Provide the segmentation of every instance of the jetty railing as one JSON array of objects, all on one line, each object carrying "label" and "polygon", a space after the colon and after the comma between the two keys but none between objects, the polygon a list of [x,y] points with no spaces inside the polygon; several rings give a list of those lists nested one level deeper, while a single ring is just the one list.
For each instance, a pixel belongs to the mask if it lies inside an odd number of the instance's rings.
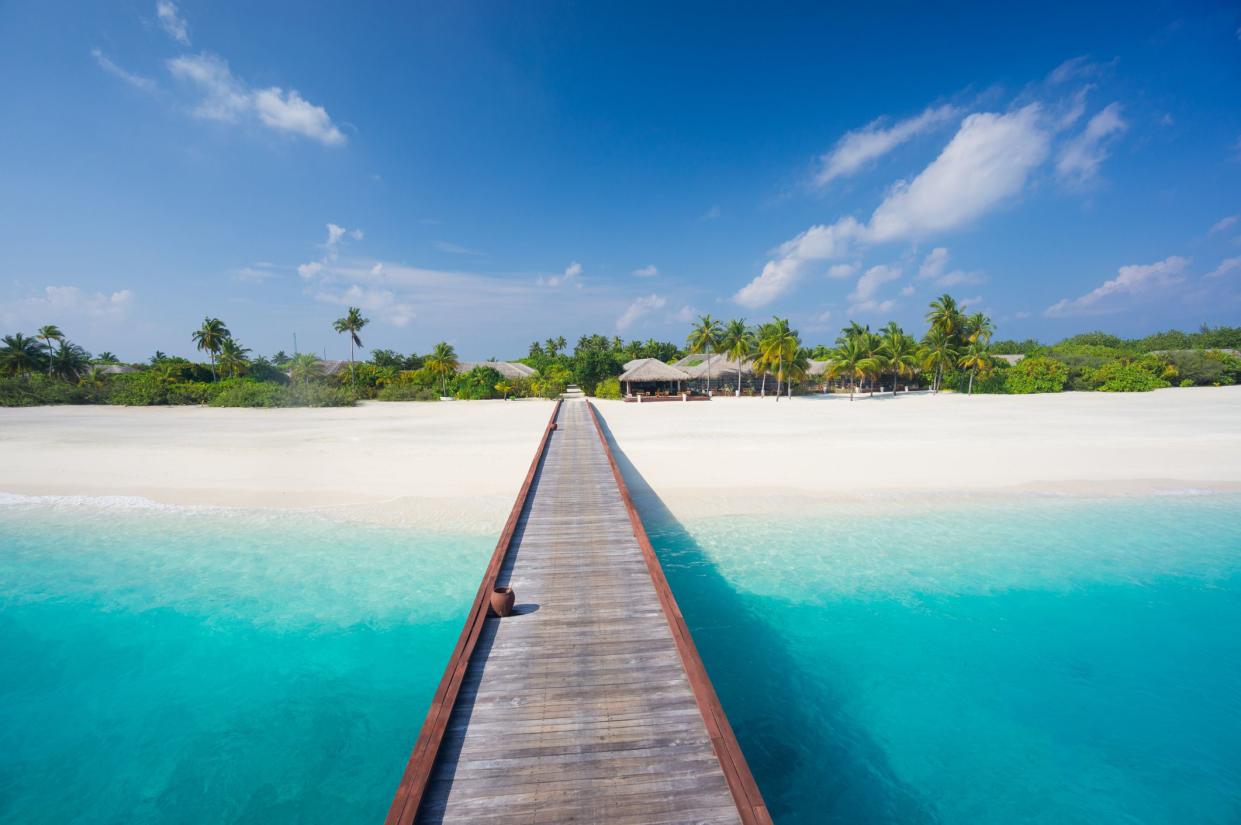
[{"label": "jetty railing", "polygon": [[412,825],[425,791],[464,677],[487,616],[491,595],[510,546],[539,467],[545,455],[550,435],[554,428],[563,400],[557,400],[532,461],[489,563],[455,648],[442,677],[385,820],[386,825]]},{"label": "jetty railing", "polygon": [[666,618],[673,635],[680,658],[732,795],[745,825],[769,825],[773,822],[709,677],[644,526],[602,427],[594,404],[588,402],[591,417],[612,471]]}]

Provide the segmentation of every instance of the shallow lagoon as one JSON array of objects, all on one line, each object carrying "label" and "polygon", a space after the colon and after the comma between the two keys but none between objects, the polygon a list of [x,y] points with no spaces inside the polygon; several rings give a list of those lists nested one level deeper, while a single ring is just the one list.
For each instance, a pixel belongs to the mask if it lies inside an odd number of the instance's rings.
[{"label": "shallow lagoon", "polygon": [[1227,823],[1241,818],[1241,496],[1184,496],[1115,499],[985,498],[945,504],[916,499],[830,508],[810,519],[740,518],[676,524],[658,512],[648,514],[655,544],[711,674],[777,822],[937,822],[958,823],[1065,822]]},{"label": "shallow lagoon", "polygon": [[[888,500],[822,509],[811,518],[750,517],[679,523],[648,502],[643,513],[708,667],[778,822],[1235,822],[1241,806],[1241,496],[1185,496],[1086,500],[1053,497],[945,502]],[[376,822],[382,817],[493,542],[492,536],[430,533],[334,522],[306,513],[151,507],[138,501],[3,499],[0,513],[0,822],[35,823],[91,818],[99,822]]]}]

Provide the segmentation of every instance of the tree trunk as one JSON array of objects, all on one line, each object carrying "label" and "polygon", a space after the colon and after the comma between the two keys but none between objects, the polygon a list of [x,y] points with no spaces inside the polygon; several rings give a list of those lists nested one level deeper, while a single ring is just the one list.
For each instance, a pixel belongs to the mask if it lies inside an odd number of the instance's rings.
[{"label": "tree trunk", "polygon": [[776,403],[778,403],[782,378],[783,378],[782,373],[783,372],[782,365],[782,357],[778,362],[777,379],[777,383],[775,395]]},{"label": "tree trunk", "polygon": [[213,352],[209,352],[209,356],[211,365],[211,370],[213,378],[213,383],[218,380],[215,367],[215,356]]},{"label": "tree trunk", "polygon": [[762,381],[760,395],[761,398],[765,398],[765,389],[767,378],[767,372],[763,372]]},{"label": "tree trunk", "polygon": [[974,371],[972,370],[970,374],[969,383],[969,389],[968,394],[972,396],[972,387],[974,380]]},{"label": "tree trunk", "polygon": [[707,351],[707,393],[709,397],[711,393],[711,349],[708,344]]}]

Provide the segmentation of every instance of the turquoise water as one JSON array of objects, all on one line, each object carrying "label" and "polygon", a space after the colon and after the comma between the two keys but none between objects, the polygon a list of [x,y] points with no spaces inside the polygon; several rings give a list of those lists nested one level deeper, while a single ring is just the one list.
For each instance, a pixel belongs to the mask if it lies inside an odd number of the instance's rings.
[{"label": "turquoise water", "polygon": [[[806,519],[732,518],[678,524],[648,501],[643,513],[713,679],[778,823],[1237,823],[1241,811],[1241,496],[1179,496],[1144,499],[982,499],[953,505],[903,501],[822,509]],[[196,823],[367,823],[381,820],[494,539],[335,523],[308,514],[172,509],[133,504],[0,499],[0,822]]]},{"label": "turquoise water", "polygon": [[901,503],[833,508],[802,519],[734,518],[677,524],[649,504],[643,511],[675,593],[777,823],[1241,823],[1241,497],[1220,495],[1081,501],[1053,498],[1013,501],[981,499],[960,504]]},{"label": "turquoise water", "polygon": [[0,502],[0,823],[362,823],[382,820],[495,538],[445,535],[330,522],[311,515],[155,508],[114,501],[107,507],[68,502],[51,506],[8,499]]}]

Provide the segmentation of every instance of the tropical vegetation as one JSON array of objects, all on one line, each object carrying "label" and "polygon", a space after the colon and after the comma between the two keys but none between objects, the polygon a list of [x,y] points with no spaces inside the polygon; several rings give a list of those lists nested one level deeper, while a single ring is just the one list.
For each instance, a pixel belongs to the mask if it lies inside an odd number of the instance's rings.
[{"label": "tropical vegetation", "polygon": [[492,361],[463,366],[452,343],[440,341],[424,354],[373,349],[368,360],[358,360],[362,330],[370,321],[354,306],[331,327],[349,338],[350,360],[329,362],[309,353],[257,355],[243,345],[222,320],[208,315],[188,337],[207,364],[157,351],[145,362],[124,364],[109,350],[93,356],[52,323],[30,334],[16,332],[0,337],[0,406],[102,403],[132,405],[190,404],[253,407],[350,405],[359,400],[433,401],[446,397],[463,399],[557,397],[571,384],[599,398],[621,398],[620,376],[626,363],[642,357],[693,365],[707,362],[707,374],[690,382],[692,392],[712,391],[712,360],[723,355],[730,365],[748,365],[745,377],[739,369],[728,391],[766,396],[772,383],[776,399],[806,392],[876,392],[910,388],[978,394],[1077,391],[1130,392],[1170,387],[1226,385],[1241,382],[1241,327],[1203,327],[1195,332],[1169,331],[1129,340],[1103,332],[1083,333],[1049,345],[1032,340],[994,340],[993,322],[981,313],[967,314],[949,294],[929,303],[925,332],[917,339],[892,321],[876,332],[854,321],[842,329],[832,344],[808,347],[786,317],[750,325],[741,317],[723,321],[704,314],[693,323],[684,347],[654,339],[629,341],[597,334],[581,336],[572,348],[563,336],[532,343],[519,362],[531,368],[530,376],[516,376]]}]

